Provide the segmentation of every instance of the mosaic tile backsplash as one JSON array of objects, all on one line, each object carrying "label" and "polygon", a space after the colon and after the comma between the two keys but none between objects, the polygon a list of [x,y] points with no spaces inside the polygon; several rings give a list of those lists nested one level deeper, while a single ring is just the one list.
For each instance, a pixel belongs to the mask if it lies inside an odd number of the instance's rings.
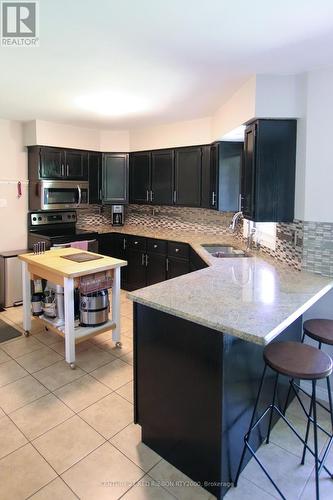
[{"label": "mosaic tile backsplash", "polygon": [[[261,245],[261,251],[271,256],[281,262],[285,263],[298,270],[304,269],[327,276],[333,276],[333,224],[325,223],[304,222],[296,219],[293,223],[277,223],[276,245],[274,250]],[[131,205],[126,206],[126,223],[140,225],[153,228],[164,228],[210,234],[223,235],[230,234],[229,227],[233,213],[222,213],[212,210],[197,208],[162,206]],[[101,207],[97,205],[93,205],[87,209],[79,209],[78,214],[78,225],[96,229],[96,226],[109,226],[111,219],[110,206]],[[235,234],[235,238],[242,238],[241,224]]]}]

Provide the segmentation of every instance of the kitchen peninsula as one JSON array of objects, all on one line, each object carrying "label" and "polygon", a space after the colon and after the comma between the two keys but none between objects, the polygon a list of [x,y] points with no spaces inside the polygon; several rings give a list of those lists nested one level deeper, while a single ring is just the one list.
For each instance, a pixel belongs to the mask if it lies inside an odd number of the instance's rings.
[{"label": "kitchen peninsula", "polygon": [[[309,273],[295,271],[270,259],[255,257],[215,259],[199,245],[192,246],[208,264],[207,268],[127,294],[134,303],[134,374],[135,420],[142,428],[142,441],[171,463],[220,499],[224,496],[235,476],[243,443],[243,438],[248,426],[263,366],[262,354],[265,345],[271,341],[300,340],[302,328],[302,314],[333,287],[331,279]],[[263,408],[270,400],[274,378],[269,376],[265,384],[261,403]],[[261,424],[253,434],[253,448],[258,448],[265,435],[266,422]],[[289,382],[281,377],[279,388],[279,400],[284,402]]]},{"label": "kitchen peninsula", "polygon": [[[75,344],[88,338],[112,329],[113,333],[112,337],[113,341],[120,344],[120,267],[127,265],[124,261],[88,252],[83,253],[91,260],[75,261],[68,258],[73,256],[82,255],[82,251],[74,248],[60,248],[47,251],[40,254],[29,253],[20,255],[19,258],[22,262],[23,278],[23,328],[28,336],[31,328],[31,279],[44,279],[64,287],[64,302],[65,324],[63,329],[59,329],[46,319],[37,319],[43,322],[46,327],[65,337],[65,358],[71,367],[75,369]],[[74,289],[79,283],[80,278],[105,271],[105,276],[109,277],[112,288],[112,319],[98,327],[82,327],[74,328]]]}]

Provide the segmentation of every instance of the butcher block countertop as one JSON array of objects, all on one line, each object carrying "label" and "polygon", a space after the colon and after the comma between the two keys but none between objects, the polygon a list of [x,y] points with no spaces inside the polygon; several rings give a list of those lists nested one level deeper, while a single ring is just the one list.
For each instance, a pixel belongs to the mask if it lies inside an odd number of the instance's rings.
[{"label": "butcher block countertop", "polygon": [[[125,261],[106,256],[102,256],[91,252],[83,252],[82,250],[73,248],[58,248],[60,249],[50,250],[42,254],[36,254],[30,253],[19,255],[18,258],[34,268],[40,268],[60,276],[74,278],[121,267],[126,266],[127,262]],[[75,262],[61,257],[63,256],[76,254],[85,253],[98,256],[98,259],[85,262]]]}]

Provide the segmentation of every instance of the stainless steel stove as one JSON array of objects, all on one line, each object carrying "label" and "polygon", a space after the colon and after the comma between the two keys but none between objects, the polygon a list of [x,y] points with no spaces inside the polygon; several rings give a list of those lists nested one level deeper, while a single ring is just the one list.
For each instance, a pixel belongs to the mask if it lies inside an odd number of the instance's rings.
[{"label": "stainless steel stove", "polygon": [[33,212],[28,213],[28,248],[32,249],[34,244],[38,242],[45,242],[46,249],[57,246],[70,246],[71,243],[78,241],[88,241],[88,250],[98,253],[98,233],[96,232],[83,230],[76,228],[77,218],[76,210],[69,210],[63,211],[57,210],[55,211]]}]

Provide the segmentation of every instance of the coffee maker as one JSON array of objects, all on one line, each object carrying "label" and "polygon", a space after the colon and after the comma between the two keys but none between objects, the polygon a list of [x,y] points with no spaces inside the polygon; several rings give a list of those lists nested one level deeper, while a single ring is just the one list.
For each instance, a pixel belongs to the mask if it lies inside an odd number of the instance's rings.
[{"label": "coffee maker", "polygon": [[111,217],[112,225],[115,226],[120,226],[124,225],[124,221],[125,209],[124,205],[112,205],[111,208]]}]

